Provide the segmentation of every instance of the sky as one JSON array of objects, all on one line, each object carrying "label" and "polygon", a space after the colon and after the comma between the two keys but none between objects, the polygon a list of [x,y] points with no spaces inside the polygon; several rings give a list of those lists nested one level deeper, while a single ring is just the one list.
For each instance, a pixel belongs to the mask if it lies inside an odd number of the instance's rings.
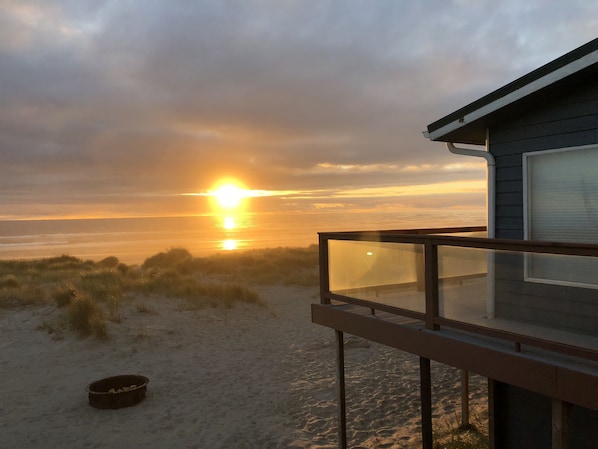
[{"label": "sky", "polygon": [[259,211],[372,210],[483,208],[485,199],[485,166],[476,159],[450,154],[442,143],[430,142],[422,134],[427,125],[463,106],[596,37],[598,26],[598,2],[591,0],[199,0],[42,0],[36,1],[0,0],[0,219],[190,215],[206,213],[210,204],[207,197],[221,178],[235,178],[254,194],[253,207]]}]

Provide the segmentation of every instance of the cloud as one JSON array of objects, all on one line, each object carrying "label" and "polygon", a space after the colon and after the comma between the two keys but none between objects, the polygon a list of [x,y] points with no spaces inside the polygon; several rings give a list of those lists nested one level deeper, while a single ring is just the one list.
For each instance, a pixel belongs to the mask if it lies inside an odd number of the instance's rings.
[{"label": "cloud", "polygon": [[[4,207],[20,215],[35,198],[61,205],[67,197],[74,212],[133,210],[140,195],[147,195],[142,210],[151,209],[150,199],[207,189],[221,176],[238,176],[252,189],[274,190],[361,189],[422,184],[433,177],[437,182],[483,179],[484,169],[448,153],[441,145],[428,142],[420,134],[427,124],[594,37],[598,7],[592,2],[529,1],[373,1],[335,0],[311,2],[262,0],[240,1],[40,1],[5,1],[0,12],[0,102],[1,191],[11,192],[0,199]],[[164,206],[164,201],[154,203],[158,215]]]}]

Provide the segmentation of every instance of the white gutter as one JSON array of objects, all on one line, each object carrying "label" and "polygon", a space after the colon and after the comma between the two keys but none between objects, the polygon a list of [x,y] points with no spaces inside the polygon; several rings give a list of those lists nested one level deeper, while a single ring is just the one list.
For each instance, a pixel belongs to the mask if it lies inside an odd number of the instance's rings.
[{"label": "white gutter", "polygon": [[[496,167],[495,159],[492,154],[488,151],[489,148],[488,129],[486,135],[486,150],[480,150],[463,148],[459,148],[450,142],[446,143],[447,147],[451,153],[468,156],[481,157],[487,161],[487,232],[488,238],[495,238],[495,173]],[[494,251],[489,251],[487,257],[487,280],[486,319],[493,319],[495,316],[495,299],[494,295],[495,275],[495,270]]]},{"label": "white gutter", "polygon": [[495,166],[496,164],[493,155],[488,150],[488,139],[486,139],[486,150],[480,150],[456,147],[453,143],[449,142],[446,143],[448,150],[454,154],[484,158],[487,162],[487,228],[488,238],[495,238]]}]

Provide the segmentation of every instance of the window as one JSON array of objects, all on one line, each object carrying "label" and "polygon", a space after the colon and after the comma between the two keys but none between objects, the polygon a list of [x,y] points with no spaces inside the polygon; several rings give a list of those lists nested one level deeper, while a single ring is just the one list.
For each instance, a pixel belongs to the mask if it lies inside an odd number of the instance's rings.
[{"label": "window", "polygon": [[[598,243],[598,145],[585,146],[523,154],[524,182],[525,238],[536,240],[587,243]],[[526,259],[526,279],[532,281],[598,288],[598,260],[586,257],[534,255]]]}]

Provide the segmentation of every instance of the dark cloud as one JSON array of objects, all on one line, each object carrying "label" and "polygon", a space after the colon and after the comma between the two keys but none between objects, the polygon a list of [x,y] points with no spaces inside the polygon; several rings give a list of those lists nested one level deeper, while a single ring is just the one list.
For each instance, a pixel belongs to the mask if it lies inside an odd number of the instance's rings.
[{"label": "dark cloud", "polygon": [[[0,198],[5,216],[20,214],[41,197],[48,203],[67,203],[82,210],[129,210],[143,194],[143,210],[150,209],[154,197],[157,214],[165,206],[161,196],[208,189],[219,175],[237,175],[255,189],[309,189],[414,184],[483,177],[483,170],[442,171],[442,166],[455,160],[441,145],[428,142],[420,134],[427,124],[594,37],[596,5],[592,2],[448,1],[289,1],[265,0],[239,1],[22,1],[4,1],[0,16],[0,155]],[[356,173],[320,173],[314,168],[323,163],[397,167],[397,172],[366,170]],[[400,172],[401,167],[431,163],[438,171]]]}]

